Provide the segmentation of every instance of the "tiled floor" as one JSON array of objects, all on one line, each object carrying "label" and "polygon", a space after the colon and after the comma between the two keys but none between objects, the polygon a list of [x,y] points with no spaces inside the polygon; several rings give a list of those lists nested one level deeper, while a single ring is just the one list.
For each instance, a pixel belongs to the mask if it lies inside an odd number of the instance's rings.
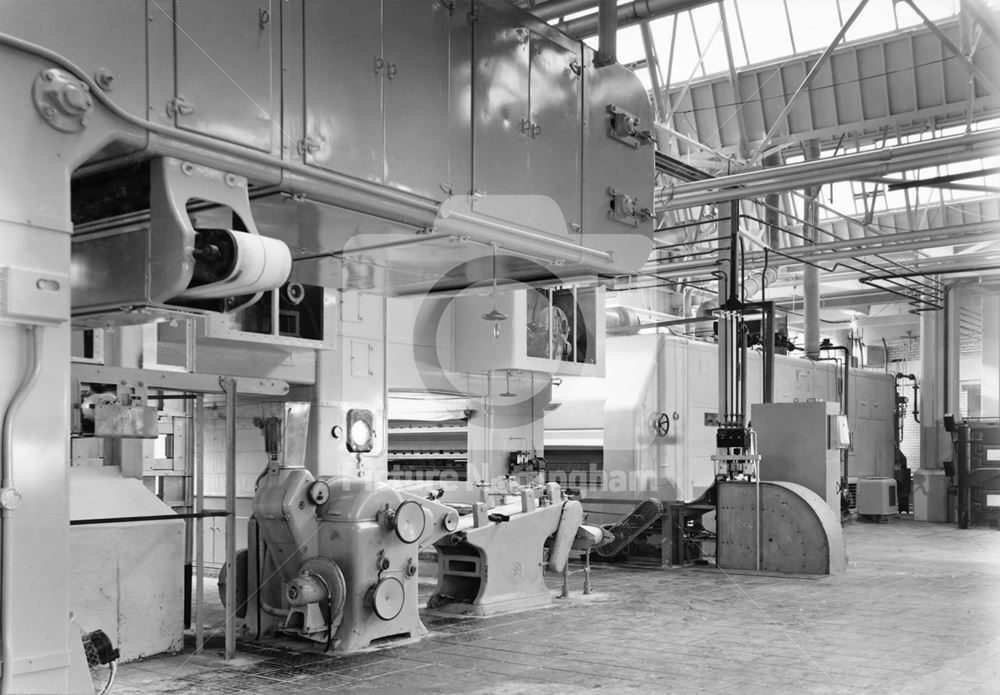
[{"label": "tiled floor", "polygon": [[220,640],[214,638],[206,651],[154,658],[123,666],[113,692],[205,695],[237,693],[299,694],[326,693],[570,693],[598,691],[609,693],[836,693],[919,694],[1000,693],[1000,531],[891,519],[889,523],[850,522],[844,527],[850,561],[847,573],[815,580],[727,573],[712,569],[659,570],[596,566],[593,575],[595,594],[583,598],[578,575],[569,600],[556,600],[549,609],[479,620],[424,618],[432,634],[421,642],[346,658],[261,644],[240,643],[238,659],[228,664],[220,657]]}]

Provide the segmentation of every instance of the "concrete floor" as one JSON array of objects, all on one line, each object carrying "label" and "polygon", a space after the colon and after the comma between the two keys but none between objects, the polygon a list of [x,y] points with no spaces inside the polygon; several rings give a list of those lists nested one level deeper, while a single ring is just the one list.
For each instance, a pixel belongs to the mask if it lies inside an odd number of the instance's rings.
[{"label": "concrete floor", "polygon": [[595,565],[592,596],[580,595],[582,576],[574,576],[572,597],[543,610],[484,619],[424,618],[432,635],[420,642],[347,657],[323,655],[309,644],[296,651],[263,643],[239,643],[238,660],[227,664],[220,656],[221,636],[213,637],[205,651],[158,657],[122,666],[113,692],[206,695],[237,693],[297,694],[330,693],[574,693],[598,690],[610,693],[838,693],[919,694],[1000,693],[1000,531],[984,529],[958,530],[953,526],[893,518],[887,523],[848,522],[845,527],[850,569],[838,576],[810,579],[732,574],[709,568],[664,570]]}]

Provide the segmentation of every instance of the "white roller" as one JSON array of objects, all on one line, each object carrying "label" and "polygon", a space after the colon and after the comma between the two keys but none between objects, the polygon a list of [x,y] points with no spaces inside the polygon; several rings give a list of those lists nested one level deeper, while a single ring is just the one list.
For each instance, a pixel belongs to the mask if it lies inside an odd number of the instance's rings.
[{"label": "white roller", "polygon": [[291,270],[291,254],[286,244],[279,240],[242,231],[228,230],[236,246],[236,263],[231,273],[223,280],[187,289],[177,298],[186,300],[197,299],[215,299],[256,293],[277,288],[286,282]]}]

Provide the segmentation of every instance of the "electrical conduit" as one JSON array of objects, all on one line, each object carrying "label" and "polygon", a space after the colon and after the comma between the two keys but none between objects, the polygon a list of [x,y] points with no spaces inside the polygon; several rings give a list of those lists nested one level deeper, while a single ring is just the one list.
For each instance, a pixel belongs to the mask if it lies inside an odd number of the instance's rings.
[{"label": "electrical conduit", "polygon": [[0,693],[11,693],[13,653],[11,636],[13,629],[11,612],[8,608],[12,598],[12,550],[11,545],[13,517],[12,512],[20,504],[20,495],[14,486],[13,445],[13,423],[20,409],[36,382],[41,370],[42,332],[38,326],[27,326],[27,368],[4,413],[2,427],[2,483],[0,487],[0,502],[2,506],[2,524],[0,528],[0,643],[2,647],[2,674],[0,678]]}]

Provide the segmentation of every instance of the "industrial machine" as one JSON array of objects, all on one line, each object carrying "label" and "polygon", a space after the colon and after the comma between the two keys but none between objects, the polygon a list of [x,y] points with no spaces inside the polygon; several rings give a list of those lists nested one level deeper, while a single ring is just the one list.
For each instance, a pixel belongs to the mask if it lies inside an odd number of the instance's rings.
[{"label": "industrial machine", "polygon": [[[361,479],[331,476],[315,478],[305,467],[305,446],[310,408],[308,403],[277,403],[263,406],[262,426],[268,454],[267,466],[258,481],[249,533],[249,546],[237,564],[237,612],[251,632],[259,636],[286,633],[328,644],[328,648],[346,652],[361,650],[384,639],[419,637],[426,632],[418,616],[417,593],[418,550],[457,530],[460,515],[453,509],[381,483]],[[363,449],[373,436],[368,419],[354,416],[344,432],[348,449]],[[228,573],[219,582],[231,581]]]},{"label": "industrial machine", "polygon": [[[417,612],[418,552],[434,544],[438,558],[438,587],[428,606],[441,611],[479,616],[546,605],[552,600],[543,578],[544,568],[563,573],[584,517],[581,504],[565,498],[558,484],[547,485],[540,500],[531,486],[521,490],[519,503],[488,508],[485,503],[475,504],[470,514],[460,518],[457,509],[389,485],[355,477],[313,476],[304,465],[309,403],[265,403],[259,425],[264,433],[269,462],[258,480],[248,535],[248,548],[239,555],[235,577],[225,571],[220,580],[220,594],[225,596],[226,582],[237,581],[235,610],[248,632],[259,637],[287,634],[327,644],[327,648],[342,652],[358,651],[391,639],[417,638],[427,633]],[[350,450],[365,449],[374,434],[366,417],[349,415],[344,444]]]},{"label": "industrial machine", "polygon": [[[545,566],[557,573],[564,572],[583,520],[583,509],[579,501],[566,499],[559,484],[546,484],[544,495],[538,499],[530,488],[522,490],[520,501],[511,505],[502,505],[488,510],[485,502],[474,505],[472,514],[462,518],[456,531],[435,542],[438,560],[438,586],[427,604],[430,608],[451,613],[480,616],[547,605],[551,602],[551,593],[545,585],[543,574]],[[548,559],[544,561],[544,548],[550,536]],[[595,537],[600,540],[603,536],[597,528]]]},{"label": "industrial machine", "polygon": [[762,458],[761,471],[762,479],[796,483],[816,493],[836,512],[841,512],[841,451],[850,447],[850,432],[846,416],[841,415],[840,403],[826,401],[807,401],[809,402],[757,404],[752,405],[752,422],[757,434],[758,448]]},{"label": "industrial machine", "polygon": [[887,516],[897,514],[899,510],[897,490],[897,484],[895,480],[890,478],[862,478],[857,481],[857,513],[862,516],[878,520]]},{"label": "industrial machine", "polygon": [[[308,446],[316,471],[274,464],[259,483],[256,516],[263,562],[283,551],[262,598],[288,615],[260,612],[260,627],[322,638],[343,633],[341,649],[418,629],[405,562],[452,517],[447,509],[375,485],[386,476],[386,448],[380,439],[369,451],[350,451],[327,434],[367,411],[376,431],[385,432],[386,295],[466,288],[487,278],[491,249],[503,257],[503,277],[559,285],[552,268],[569,278],[611,277],[638,269],[652,250],[653,175],[652,110],[643,84],[621,65],[598,66],[592,49],[503,0],[323,2],[106,3],[84,0],[54,11],[31,0],[5,2],[0,54],[3,107],[0,229],[6,242],[0,264],[0,345],[9,362],[0,379],[5,426],[0,527],[0,690],[8,692],[90,692],[75,665],[85,661],[70,615],[67,442],[70,436],[70,364],[73,327],[106,333],[103,369],[149,370],[154,360],[140,325],[156,325],[160,339],[178,326],[170,374],[208,394],[227,384],[227,405],[238,397],[231,379],[283,380],[314,406]],[[561,349],[559,361],[590,370],[601,356],[565,299],[551,297],[561,314],[532,318],[532,343]],[[227,539],[240,511],[227,491]],[[358,534],[353,540],[309,535],[320,528]],[[527,405],[504,416],[523,425],[532,415]],[[122,475],[141,478],[141,464],[128,460]],[[506,468],[508,449],[497,448],[497,469]],[[428,524],[416,539],[409,535],[422,518]],[[246,463],[229,459],[228,477]],[[230,560],[229,577],[243,574]],[[227,655],[236,645],[227,629]]]},{"label": "industrial machine", "polygon": [[957,516],[959,529],[972,526],[983,526],[1000,527],[1000,423],[992,420],[966,420],[959,422],[950,414],[944,417],[945,427],[952,435],[955,452],[955,477],[957,501]]},{"label": "industrial machine", "polygon": [[832,574],[846,569],[847,561],[839,511],[834,511],[817,494],[799,484],[782,482],[735,482],[719,481],[717,493],[717,516],[716,565],[721,568],[803,574]]}]

